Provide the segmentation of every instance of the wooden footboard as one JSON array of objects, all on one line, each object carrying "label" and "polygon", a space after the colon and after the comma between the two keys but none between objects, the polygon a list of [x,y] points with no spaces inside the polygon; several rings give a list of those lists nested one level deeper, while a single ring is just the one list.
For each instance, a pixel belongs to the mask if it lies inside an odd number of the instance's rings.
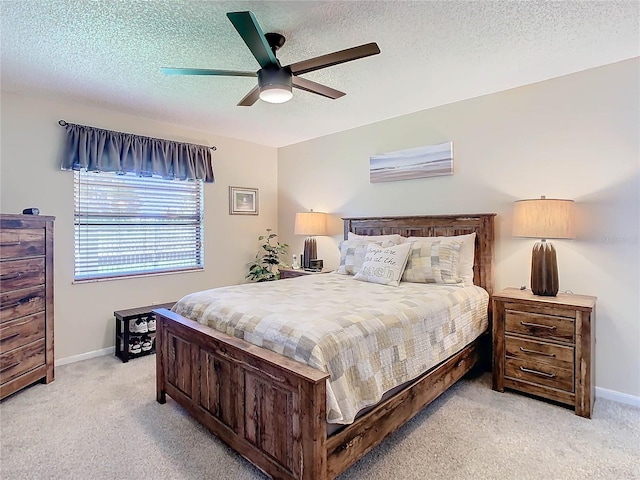
[{"label": "wooden footboard", "polygon": [[328,374],[187,319],[168,310],[160,309],[156,311],[157,325],[156,345],[157,365],[157,401],[164,403],[168,394],[211,431],[258,467],[274,478],[321,480],[326,478],[326,380]]},{"label": "wooden footboard", "polygon": [[157,359],[157,401],[165,404],[167,393],[212,432],[272,478],[316,480],[326,480],[335,478],[436,398],[472,368],[478,359],[477,341],[427,373],[347,427],[327,439],[326,430],[326,381],[328,374],[187,319],[168,310],[155,310],[157,321],[156,351]]}]

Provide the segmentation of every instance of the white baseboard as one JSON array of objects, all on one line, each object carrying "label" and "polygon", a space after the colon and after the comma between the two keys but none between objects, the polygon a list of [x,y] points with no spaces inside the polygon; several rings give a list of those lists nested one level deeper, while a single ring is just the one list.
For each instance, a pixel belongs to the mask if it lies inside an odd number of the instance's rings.
[{"label": "white baseboard", "polygon": [[85,360],[101,356],[111,355],[115,355],[115,346],[112,346],[99,350],[88,352],[81,354],[63,358],[55,360],[55,365],[56,367]]},{"label": "white baseboard", "polygon": [[600,387],[596,387],[595,392],[597,398],[601,398],[625,404],[631,405],[636,407],[640,407],[640,397],[628,394],[622,393],[617,391],[606,389]]}]

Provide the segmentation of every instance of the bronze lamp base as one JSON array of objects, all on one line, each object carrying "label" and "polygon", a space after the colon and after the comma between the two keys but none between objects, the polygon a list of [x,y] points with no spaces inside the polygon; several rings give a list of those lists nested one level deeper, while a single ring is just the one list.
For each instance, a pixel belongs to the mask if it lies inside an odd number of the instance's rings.
[{"label": "bronze lamp base", "polygon": [[535,295],[546,296],[556,296],[558,292],[559,288],[558,274],[556,252],[552,244],[543,240],[534,244],[532,255],[531,278],[531,290]]},{"label": "bronze lamp base", "polygon": [[311,260],[317,259],[317,251],[316,240],[312,237],[308,237],[305,241],[304,245],[303,264],[303,269],[309,269]]}]

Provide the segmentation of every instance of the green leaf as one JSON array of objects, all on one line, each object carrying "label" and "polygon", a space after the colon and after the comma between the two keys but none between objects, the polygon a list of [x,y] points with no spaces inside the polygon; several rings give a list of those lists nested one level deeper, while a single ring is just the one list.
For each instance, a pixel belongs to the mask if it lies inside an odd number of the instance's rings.
[{"label": "green leaf", "polygon": [[[281,244],[276,240],[277,234],[272,232],[271,228],[266,229],[267,235],[259,235],[258,241],[263,242],[255,256],[255,261],[248,263],[249,272],[245,277],[251,280],[259,282],[277,280],[280,274],[273,271],[273,267],[277,265],[285,265],[281,261],[280,255],[286,255],[288,246],[287,244]],[[271,243],[272,239],[275,242]]]}]

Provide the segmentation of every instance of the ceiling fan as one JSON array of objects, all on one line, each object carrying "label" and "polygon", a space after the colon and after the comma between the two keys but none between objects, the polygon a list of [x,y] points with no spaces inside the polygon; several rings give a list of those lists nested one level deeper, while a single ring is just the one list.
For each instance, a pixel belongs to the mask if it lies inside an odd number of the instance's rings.
[{"label": "ceiling fan", "polygon": [[292,87],[333,99],[341,98],[345,93],[301,77],[299,75],[335,65],[381,53],[375,42],[335,52],[288,65],[283,67],[276,57],[276,51],[285,44],[285,37],[277,33],[263,33],[253,13],[249,11],[227,13],[227,16],[247,45],[261,67],[257,72],[209,69],[179,68],[160,68],[163,73],[171,75],[200,75],[258,77],[258,84],[238,104],[238,106],[252,106],[259,98],[270,103],[282,103],[292,99]]}]

